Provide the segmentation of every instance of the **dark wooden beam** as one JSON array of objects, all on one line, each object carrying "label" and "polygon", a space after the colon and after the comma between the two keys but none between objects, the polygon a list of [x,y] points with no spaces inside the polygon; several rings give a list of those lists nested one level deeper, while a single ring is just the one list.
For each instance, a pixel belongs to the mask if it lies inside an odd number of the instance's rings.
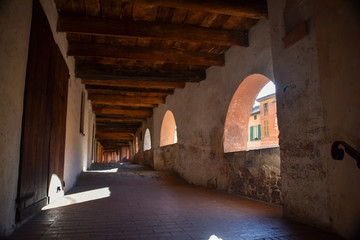
[{"label": "dark wooden beam", "polygon": [[[115,130],[115,128],[113,129],[107,128],[109,129],[98,129],[97,127],[96,132],[99,133],[105,133],[110,132],[125,133],[134,134],[134,133],[133,129],[127,128],[120,129],[116,128]],[[135,131],[137,130],[136,128]]]},{"label": "dark wooden beam", "polygon": [[105,86],[126,87],[135,88],[156,89],[167,89],[184,88],[185,86],[185,82],[161,82],[143,81],[139,81],[119,80],[109,80],[89,79],[82,79],[82,83],[85,84],[94,85]]},{"label": "dark wooden beam", "polygon": [[121,59],[126,59],[146,61],[159,61],[169,63],[175,63],[188,65],[209,66],[224,66],[224,58],[223,54],[219,54],[199,52],[193,52],[170,49],[159,49],[139,47],[121,46],[114,46],[99,44],[69,43],[68,54],[70,56],[107,57]]},{"label": "dark wooden beam", "polygon": [[119,148],[124,147],[129,147],[129,143],[112,143],[108,144],[103,144],[102,143],[103,147],[107,149],[121,147]]},{"label": "dark wooden beam", "polygon": [[117,108],[105,107],[107,108],[94,107],[93,110],[94,113],[98,115],[118,115],[128,117],[137,117],[144,118],[151,117],[153,113],[152,110],[144,109],[133,109]]},{"label": "dark wooden beam", "polygon": [[132,2],[168,7],[175,8],[180,8],[189,10],[193,10],[219,14],[229,15],[243,17],[257,19],[267,19],[268,16],[267,11],[267,7],[266,0],[252,0],[248,1],[230,0],[216,0],[208,1],[204,2],[203,0],[129,0]]},{"label": "dark wooden beam", "polygon": [[88,89],[88,93],[92,93],[96,94],[103,93],[100,91],[104,91],[104,93],[109,94],[121,94],[125,92],[127,93],[134,94],[138,94],[136,93],[143,94],[148,94],[146,93],[153,94],[164,94],[164,96],[175,94],[173,89],[160,89],[152,88],[154,89],[139,88],[119,87],[110,86],[106,86],[92,85],[86,84],[85,87],[87,91]]},{"label": "dark wooden beam", "polygon": [[143,96],[134,96],[118,95],[96,94],[92,94],[88,96],[92,103],[97,104],[107,104],[107,105],[111,104],[115,105],[124,103],[128,103],[137,104],[137,103],[142,104],[161,104],[165,103],[165,101],[164,97]]},{"label": "dark wooden beam", "polygon": [[112,117],[101,115],[97,115],[96,118],[96,123],[124,123],[129,124],[134,123],[139,124],[139,128],[143,120],[143,118],[139,118],[133,117],[132,118],[126,117],[118,118],[120,117]]},{"label": "dark wooden beam", "polygon": [[132,140],[133,138],[132,134],[128,133],[116,132],[96,132],[95,138],[100,139],[115,139],[128,140]]},{"label": "dark wooden beam", "polygon": [[128,70],[127,68],[116,66],[94,65],[85,65],[81,64],[76,66],[75,74],[77,78],[95,79],[114,80],[128,80],[143,81],[174,82],[198,82],[204,80],[206,76],[205,70],[195,70],[173,71],[157,71],[155,68],[153,71],[143,68],[139,68]]},{"label": "dark wooden beam", "polygon": [[139,126],[132,126],[125,124],[127,125],[113,124],[110,123],[102,124],[97,123],[96,126],[97,131],[101,132],[102,131],[122,131],[127,131],[131,133],[135,133]]},{"label": "dark wooden beam", "polygon": [[91,101],[93,107],[106,107],[113,106],[127,108],[125,107],[138,108],[136,109],[143,108],[154,108],[158,106],[157,104],[139,103],[123,102],[119,102],[121,101],[114,102],[103,100],[93,100],[95,101]]},{"label": "dark wooden beam", "polygon": [[98,17],[70,16],[58,16],[57,32],[74,33],[92,35],[99,35],[125,37],[141,38],[165,40],[210,43],[215,45],[228,46],[248,46],[248,38],[247,31],[237,31],[218,29],[212,29],[190,25],[171,24],[140,21],[132,21],[108,19]]},{"label": "dark wooden beam", "polygon": [[158,91],[152,92],[133,91],[130,89],[126,90],[120,89],[122,90],[112,89],[106,89],[90,88],[90,90],[87,86],[89,85],[86,85],[85,87],[88,93],[89,97],[93,95],[105,94],[110,95],[119,95],[133,97],[155,97],[164,98],[171,94],[173,94],[173,91],[163,92],[156,92]]},{"label": "dark wooden beam", "polygon": [[100,143],[109,145],[112,144],[128,144],[129,142],[129,140],[125,140],[113,139],[100,139],[99,141]]}]

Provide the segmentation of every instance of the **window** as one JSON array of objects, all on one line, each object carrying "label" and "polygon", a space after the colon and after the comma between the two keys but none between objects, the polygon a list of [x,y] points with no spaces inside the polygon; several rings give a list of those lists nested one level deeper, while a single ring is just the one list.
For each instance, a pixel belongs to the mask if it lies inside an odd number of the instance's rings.
[{"label": "window", "polygon": [[150,130],[148,129],[146,129],[144,139],[144,151],[151,149],[151,139]]},{"label": "window", "polygon": [[255,121],[257,119],[257,115],[255,113],[254,118]]},{"label": "window", "polygon": [[138,153],[139,149],[139,142],[138,137],[136,137],[135,144],[135,153]]},{"label": "window", "polygon": [[270,121],[266,120],[264,122],[264,136],[269,136],[269,122]]},{"label": "window", "polygon": [[178,138],[177,133],[177,127],[174,116],[172,112],[168,110],[165,114],[162,123],[160,133],[160,146],[163,146],[172,144],[177,143]]},{"label": "window", "polygon": [[268,114],[268,103],[264,103],[263,107],[264,105],[264,116],[267,116]]},{"label": "window", "polygon": [[256,125],[258,126],[251,126],[250,129],[250,141],[260,140],[261,138],[261,125]]}]

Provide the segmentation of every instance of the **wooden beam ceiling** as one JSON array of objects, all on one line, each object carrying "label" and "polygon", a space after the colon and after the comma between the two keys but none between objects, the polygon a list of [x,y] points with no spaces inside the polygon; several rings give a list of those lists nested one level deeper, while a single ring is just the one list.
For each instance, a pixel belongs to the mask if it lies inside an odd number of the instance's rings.
[{"label": "wooden beam ceiling", "polygon": [[142,81],[120,80],[111,80],[89,79],[82,79],[82,83],[85,84],[101,86],[105,86],[124,87],[134,88],[153,89],[169,89],[184,88],[185,86],[185,82],[162,82],[146,81]]},{"label": "wooden beam ceiling", "polygon": [[168,95],[173,94],[175,89],[183,89],[187,82],[199,82],[206,79],[206,69],[211,66],[222,67],[225,63],[224,53],[232,46],[245,47],[249,46],[248,33],[251,27],[256,24],[259,19],[267,19],[267,5],[266,0],[214,0],[210,1],[192,0],[80,0],[73,1],[62,0],[54,0],[59,14],[57,26],[57,31],[67,33],[68,49],[67,55],[75,58],[75,76],[81,79],[88,93],[96,118],[96,137],[103,146],[105,151],[113,151],[123,146],[129,146],[129,142],[133,141],[136,131],[148,117],[152,116],[154,108],[165,102]]},{"label": "wooden beam ceiling", "polygon": [[180,82],[184,82],[188,81],[193,82],[198,82],[205,79],[206,75],[205,70],[201,69],[197,69],[185,70],[181,71],[177,70],[152,69],[150,68],[128,67],[123,67],[115,65],[108,65],[86,64],[76,64],[76,77],[81,78],[111,80],[115,79],[119,80],[142,81],[147,81],[168,82],[173,81]]},{"label": "wooden beam ceiling", "polygon": [[224,65],[224,56],[220,54],[197,52],[183,51],[179,50],[146,48],[144,47],[133,47],[111,46],[100,44],[87,44],[71,43],[68,48],[68,55],[71,56],[102,57],[106,57],[120,59],[140,60],[145,61],[151,61],[155,62],[158,61],[166,63],[173,63],[189,65],[208,66],[212,65],[215,66],[220,66]]},{"label": "wooden beam ceiling", "polygon": [[131,117],[137,117],[144,118],[151,117],[153,112],[152,113],[152,109],[131,109],[123,108],[105,107],[94,107],[93,110],[95,114],[104,115],[118,116]]},{"label": "wooden beam ceiling", "polygon": [[110,36],[134,38],[156,39],[163,40],[193,42],[207,43],[224,46],[248,46],[248,38],[247,31],[235,31],[220,29],[211,29],[204,27],[189,25],[173,24],[159,23],[144,21],[136,21],[116,20],[103,18],[79,16],[59,16],[58,20],[57,29],[58,32],[73,33],[89,35],[95,35]]},{"label": "wooden beam ceiling", "polygon": [[176,8],[191,10],[201,11],[218,14],[222,14],[256,19],[268,19],[266,0],[239,1],[229,0],[220,0],[206,1],[205,4],[203,0],[128,0],[131,2],[135,2],[144,4],[161,6],[165,7]]}]

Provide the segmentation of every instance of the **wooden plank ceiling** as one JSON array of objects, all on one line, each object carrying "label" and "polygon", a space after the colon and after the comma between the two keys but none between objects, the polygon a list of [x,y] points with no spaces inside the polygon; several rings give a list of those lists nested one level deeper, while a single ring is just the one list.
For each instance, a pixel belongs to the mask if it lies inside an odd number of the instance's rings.
[{"label": "wooden plank ceiling", "polygon": [[76,65],[75,75],[84,83],[93,106],[93,110],[96,115],[96,137],[104,147],[105,151],[115,150],[122,146],[128,146],[136,131],[140,127],[143,120],[152,116],[152,109],[165,102],[166,96],[173,93],[175,88],[184,88],[186,82],[198,82],[206,78],[206,69],[210,66],[224,66],[224,52],[232,46],[248,47],[248,30],[261,19],[267,19],[267,11],[266,0],[214,0],[210,1],[194,0],[55,0],[56,5],[59,15],[57,31],[67,33],[67,39],[69,44],[68,55],[74,56]]}]

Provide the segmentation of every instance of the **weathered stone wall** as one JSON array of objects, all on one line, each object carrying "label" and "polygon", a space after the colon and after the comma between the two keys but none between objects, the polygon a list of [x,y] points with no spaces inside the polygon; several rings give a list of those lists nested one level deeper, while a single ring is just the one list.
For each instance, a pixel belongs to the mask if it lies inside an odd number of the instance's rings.
[{"label": "weathered stone wall", "polygon": [[[278,120],[280,132],[279,139],[281,161],[282,183],[282,189],[284,204],[284,214],[299,221],[323,227],[330,229],[329,208],[328,175],[326,161],[329,151],[325,137],[325,126],[323,116],[323,108],[320,89],[315,32],[311,11],[308,1],[303,1],[298,8],[299,12],[291,11],[292,1],[268,1],[269,14],[270,22],[274,71],[277,87],[277,100]],[[293,17],[299,23],[307,22],[309,34],[288,48],[284,48],[285,25],[284,16],[288,17],[290,23]],[[290,8],[285,12],[286,4]]]},{"label": "weathered stone wall", "polygon": [[[281,167],[283,184],[284,212],[286,216],[306,223],[333,230],[347,238],[352,239],[359,233],[360,219],[360,194],[358,190],[360,186],[360,175],[353,159],[347,155],[342,163],[332,160],[330,152],[332,142],[336,140],[344,140],[360,150],[360,138],[357,130],[360,123],[360,109],[358,97],[360,86],[357,75],[360,51],[358,44],[360,33],[358,12],[359,4],[355,1],[300,1],[284,1],[268,1],[273,55],[274,73],[277,85],[278,117],[280,132]],[[286,33],[285,28],[305,22],[308,28],[307,36],[299,40],[292,46],[285,48],[282,40]]]},{"label": "weathered stone wall", "polygon": [[[223,140],[225,121],[230,103],[235,92],[243,80],[250,75],[258,73],[273,80],[270,43],[265,36],[269,36],[269,26],[267,21],[261,21],[250,32],[250,47],[246,48],[236,47],[231,48],[226,54],[226,62],[224,67],[212,67],[207,70],[207,79],[199,83],[187,83],[185,89],[177,89],[173,95],[167,97],[166,104],[161,105],[154,110],[154,167],[158,170],[173,170],[190,183],[235,193],[276,204],[281,203],[280,184],[280,164],[279,149],[265,149],[257,151],[239,152],[224,154]],[[167,110],[173,111],[178,133],[178,144],[159,147],[160,131],[163,118]],[[252,161],[254,165],[246,167],[246,160]]]},{"label": "weathered stone wall", "polygon": [[177,172],[183,178],[192,184],[220,190],[264,201],[275,204],[281,204],[282,200],[281,195],[281,186],[280,167],[279,148],[272,148],[249,151],[245,151],[229,153],[217,154],[213,151],[204,149],[200,147],[192,147],[178,143],[162,147],[156,148],[154,152],[155,170],[164,170]]},{"label": "weathered stone wall", "polygon": [[131,161],[134,163],[135,163],[148,166],[152,168],[154,168],[154,149],[149,149],[151,150],[141,151],[140,151],[135,155],[133,160]]},{"label": "weathered stone wall", "polygon": [[326,152],[327,154],[325,159],[328,164],[330,212],[329,216],[331,224],[335,231],[350,239],[360,239],[360,169],[357,168],[355,160],[346,153],[343,161],[335,161],[331,159],[330,150],[331,144],[335,141],[345,141],[360,152],[360,133],[359,129],[360,123],[360,85],[358,69],[360,62],[360,49],[359,45],[360,31],[360,16],[359,18],[360,5],[358,1],[330,1],[320,0],[313,2],[314,16],[314,25],[316,29],[317,46],[318,52],[321,93],[324,109],[324,116],[326,127]]},{"label": "weathered stone wall", "polygon": [[28,53],[32,11],[32,1],[12,0],[3,0],[0,4],[0,50],[1,54],[0,59],[0,119],[0,179],[1,183],[0,200],[0,239],[9,234],[15,226],[15,201],[17,192],[20,152],[20,147],[22,123],[24,93]]}]

